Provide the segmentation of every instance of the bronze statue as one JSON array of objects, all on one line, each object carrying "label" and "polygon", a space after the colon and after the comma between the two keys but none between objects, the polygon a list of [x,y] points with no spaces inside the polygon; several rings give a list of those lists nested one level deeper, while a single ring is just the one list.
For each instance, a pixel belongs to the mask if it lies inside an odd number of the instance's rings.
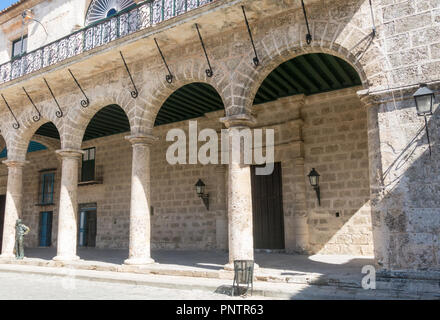
[{"label": "bronze statue", "polygon": [[15,229],[16,227],[16,242],[15,251],[16,259],[20,259],[20,260],[24,258],[24,252],[23,241],[24,235],[26,235],[30,230],[30,228],[23,224],[21,220],[22,219],[17,219]]}]

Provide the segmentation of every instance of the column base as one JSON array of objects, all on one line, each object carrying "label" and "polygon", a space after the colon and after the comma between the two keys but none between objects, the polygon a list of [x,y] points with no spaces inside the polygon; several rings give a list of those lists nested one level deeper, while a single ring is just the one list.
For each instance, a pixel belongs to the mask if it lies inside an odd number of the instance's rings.
[{"label": "column base", "polygon": [[[229,263],[224,266],[224,270],[229,271],[234,271],[234,267],[233,263]],[[259,269],[259,265],[255,263],[254,264],[254,271],[258,270]]]},{"label": "column base", "polygon": [[70,256],[61,255],[57,255],[51,260],[56,261],[66,261],[64,262],[72,261],[76,261],[80,260],[80,257],[76,255]]},{"label": "column base", "polygon": [[15,254],[1,254],[0,257],[0,259],[5,260],[15,259]]},{"label": "column base", "polygon": [[151,264],[155,263],[154,259],[150,258],[129,258],[124,261],[124,264],[129,265],[140,265]]}]

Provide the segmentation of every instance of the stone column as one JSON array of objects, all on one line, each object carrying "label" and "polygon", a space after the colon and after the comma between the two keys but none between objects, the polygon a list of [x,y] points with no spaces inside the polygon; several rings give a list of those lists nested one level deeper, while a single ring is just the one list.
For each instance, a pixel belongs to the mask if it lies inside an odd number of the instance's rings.
[{"label": "stone column", "polygon": [[77,246],[77,211],[78,207],[77,198],[78,176],[78,166],[80,158],[84,152],[82,150],[70,149],[63,149],[55,151],[60,157],[62,164],[61,181],[60,200],[58,222],[57,255],[53,260],[60,261],[66,261],[79,260],[79,258],[76,254]]},{"label": "stone column", "polygon": [[132,165],[131,199],[130,216],[129,256],[124,262],[125,264],[136,265],[155,263],[151,257],[150,246],[150,239],[151,235],[150,228],[150,162],[150,146],[157,139],[150,135],[137,135],[125,137],[131,142],[133,148]]},{"label": "stone column", "polygon": [[219,165],[215,167],[217,190],[217,197],[215,206],[216,212],[216,245],[217,249],[223,250],[227,250],[228,244],[228,230],[227,207],[226,174],[226,165]]},{"label": "stone column", "polygon": [[372,229],[375,261],[378,268],[389,267],[389,262],[387,251],[388,233],[383,223],[383,212],[388,211],[383,205],[382,196],[384,187],[383,186],[381,147],[380,138],[380,134],[378,118],[379,104],[375,98],[361,91],[359,95],[364,106],[367,110],[368,118],[367,116],[368,140],[369,170],[370,190],[371,207]]},{"label": "stone column", "polygon": [[3,233],[1,258],[11,258],[15,257],[14,253],[15,239],[15,227],[16,221],[22,214],[22,187],[23,183],[22,179],[23,175],[23,168],[27,161],[22,161],[6,160],[2,162],[8,167],[7,193],[6,198]]},{"label": "stone column", "polygon": [[244,145],[242,140],[239,146],[234,146],[233,142],[240,134],[244,130],[249,129],[249,124],[252,123],[252,118],[244,115],[228,117],[222,119],[228,129],[229,151],[228,182],[228,211],[229,263],[224,267],[227,269],[233,269],[233,260],[254,260],[253,225],[252,199],[251,186],[251,177],[250,164],[246,164],[244,160]]},{"label": "stone column", "polygon": [[307,220],[308,220],[307,214],[306,193],[306,188],[311,186],[309,185],[307,174],[305,171],[304,162],[304,158],[301,157],[294,160],[294,172],[297,179],[295,182],[295,207],[294,224],[294,228],[293,232],[295,236],[295,247],[296,251],[302,253],[306,253],[308,249],[309,245],[309,232]]}]

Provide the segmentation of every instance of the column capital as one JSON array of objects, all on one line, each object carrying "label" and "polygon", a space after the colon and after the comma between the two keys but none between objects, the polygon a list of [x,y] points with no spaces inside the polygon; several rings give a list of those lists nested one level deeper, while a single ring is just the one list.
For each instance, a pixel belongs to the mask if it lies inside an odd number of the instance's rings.
[{"label": "column capital", "polygon": [[367,89],[363,90],[357,91],[357,94],[360,99],[363,106],[367,107],[367,108],[371,107],[380,103],[380,99],[378,95],[373,94]]},{"label": "column capital", "polygon": [[8,160],[10,159],[2,161],[3,165],[4,164],[8,167],[24,167],[27,163],[28,165],[29,161],[23,160]]},{"label": "column capital", "polygon": [[136,145],[140,144],[145,145],[150,145],[157,141],[158,141],[158,137],[148,134],[138,134],[134,135],[126,136],[125,139],[129,141],[132,145]]},{"label": "column capital", "polygon": [[256,123],[256,119],[252,115],[244,114],[240,114],[236,115],[233,115],[220,118],[220,122],[224,123],[227,128],[238,127],[248,127]]},{"label": "column capital", "polygon": [[56,150],[56,154],[60,156],[62,158],[78,158],[82,156],[85,152],[83,150],[79,149],[63,148],[65,149]]}]

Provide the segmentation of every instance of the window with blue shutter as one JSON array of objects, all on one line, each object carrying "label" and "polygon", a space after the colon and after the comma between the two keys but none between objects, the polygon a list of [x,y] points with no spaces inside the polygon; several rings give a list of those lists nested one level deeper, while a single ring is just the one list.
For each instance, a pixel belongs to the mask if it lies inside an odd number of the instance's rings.
[{"label": "window with blue shutter", "polygon": [[95,153],[96,149],[94,147],[92,148],[82,150],[86,153],[83,154],[82,162],[81,177],[81,182],[95,181]]},{"label": "window with blue shutter", "polygon": [[41,179],[40,190],[40,204],[53,204],[54,202],[54,179],[55,175],[54,171],[49,173],[42,173]]}]

